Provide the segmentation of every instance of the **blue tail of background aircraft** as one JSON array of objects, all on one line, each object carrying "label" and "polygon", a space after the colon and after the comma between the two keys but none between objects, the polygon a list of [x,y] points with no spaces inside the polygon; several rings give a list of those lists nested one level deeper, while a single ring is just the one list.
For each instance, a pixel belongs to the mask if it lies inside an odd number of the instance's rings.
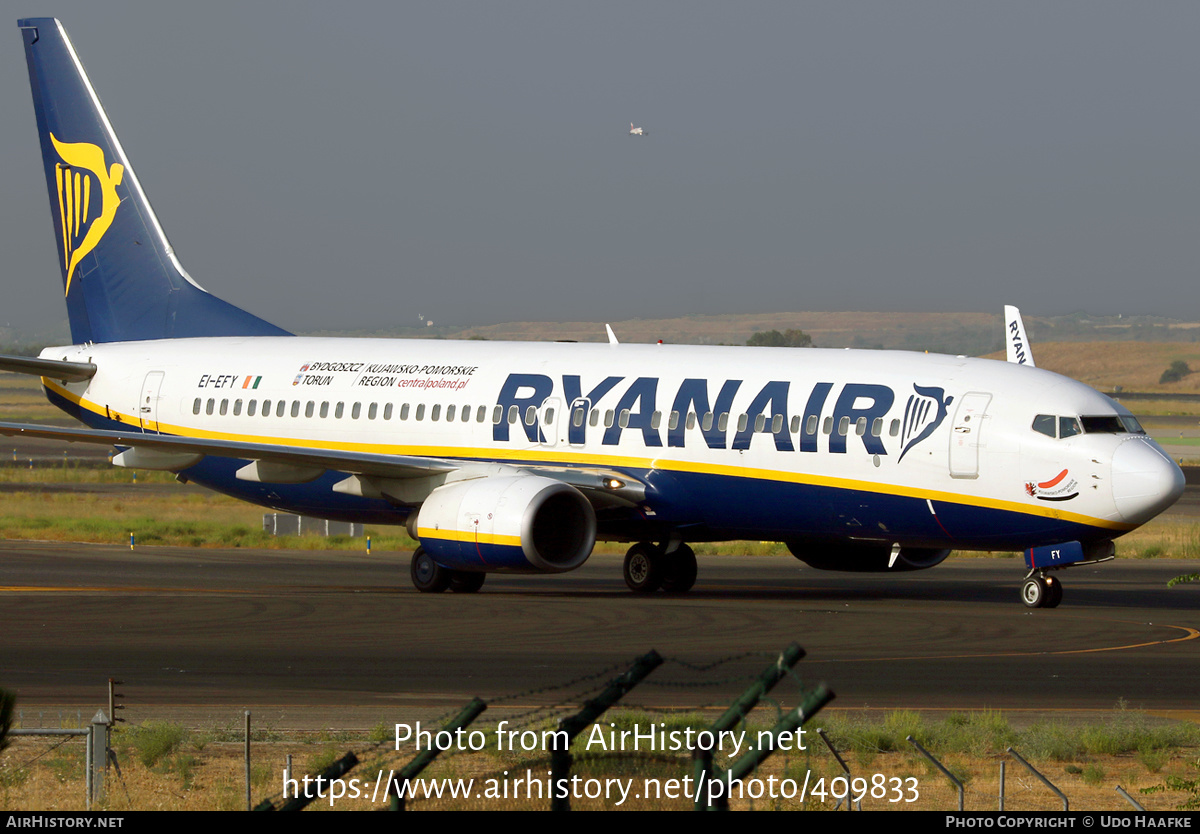
[{"label": "blue tail of background aircraft", "polygon": [[209,294],[191,279],[178,261],[135,175],[98,97],[62,25],[53,18],[19,20],[24,42],[72,336],[74,343],[126,341],[203,336],[290,335],[283,330]]}]

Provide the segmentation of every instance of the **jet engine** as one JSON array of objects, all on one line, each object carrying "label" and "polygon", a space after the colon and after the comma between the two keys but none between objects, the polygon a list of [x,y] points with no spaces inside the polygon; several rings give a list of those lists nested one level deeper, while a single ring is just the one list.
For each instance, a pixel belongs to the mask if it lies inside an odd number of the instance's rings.
[{"label": "jet engine", "polygon": [[934,549],[903,546],[891,567],[893,545],[887,544],[804,542],[785,542],[793,556],[814,568],[822,570],[857,572],[911,571],[931,568],[941,563],[951,553],[950,549]]},{"label": "jet engine", "polygon": [[414,530],[424,549],[440,566],[459,571],[564,572],[578,568],[591,555],[596,539],[596,518],[590,503],[579,490],[554,479],[534,475],[490,476],[447,484],[432,491],[420,507]]}]

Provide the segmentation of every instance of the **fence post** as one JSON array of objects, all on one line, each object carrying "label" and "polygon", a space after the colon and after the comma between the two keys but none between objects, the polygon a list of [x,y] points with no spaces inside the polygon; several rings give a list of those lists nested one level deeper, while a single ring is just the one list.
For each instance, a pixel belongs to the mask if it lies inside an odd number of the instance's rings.
[{"label": "fence post", "polygon": [[[851,772],[838,750],[834,746],[827,736],[824,728],[817,728],[817,733],[836,760],[841,768],[847,779],[847,784],[850,784]],[[855,803],[851,802],[848,794],[847,799],[847,811],[853,811]],[[840,799],[834,810],[838,810],[842,804]],[[861,810],[861,800],[858,804],[858,810]]]},{"label": "fence post", "polygon": [[1063,811],[1069,811],[1069,805],[1067,797],[1054,785],[1044,776],[1018,754],[1012,747],[1008,747],[1006,751],[1010,754],[1061,799],[1063,804]]},{"label": "fence post", "polygon": [[959,799],[958,804],[958,812],[964,811],[964,788],[962,782],[956,777],[934,757],[927,751],[919,743],[912,735],[908,735],[906,738],[910,743],[957,786]]},{"label": "fence post", "polygon": [[768,737],[769,742],[746,754],[724,773],[716,776],[725,782],[725,788],[715,807],[722,810],[727,809],[733,782],[739,781],[753,771],[775,751],[776,741],[781,734],[793,733],[835,697],[833,692],[822,684],[807,693],[801,703],[786,715],[772,728]]},{"label": "fence post", "polygon": [[89,739],[92,770],[92,798],[96,801],[103,801],[105,794],[104,776],[107,763],[107,732],[109,721],[103,710],[99,710],[92,720]]},{"label": "fence post", "polygon": [[[553,792],[551,810],[560,811],[570,811],[570,793],[557,791],[560,782],[568,779],[573,759],[569,751],[571,741],[654,670],[663,663],[663,658],[653,650],[636,660],[633,666],[623,674],[612,680],[600,695],[586,702],[581,711],[561,721],[560,727],[566,738],[564,749],[558,750],[557,735],[555,749],[551,751],[551,784]],[[569,793],[561,798],[558,793]]]},{"label": "fence post", "polygon": [[[763,671],[759,677],[713,724],[710,729],[718,739],[721,731],[729,730],[744,718],[759,702],[805,655],[805,651],[797,643],[792,643],[782,651],[775,661]],[[693,777],[698,786],[694,808],[699,811],[710,807],[707,787],[713,771],[713,752],[696,749],[693,753]],[[698,787],[704,785],[703,791]]]},{"label": "fence post", "polygon": [[[432,749],[422,751],[394,776],[388,787],[392,794],[390,806],[392,811],[401,811],[405,809],[404,785],[427,767],[442,752],[435,744]],[[443,727],[442,731],[448,732],[452,735],[458,730],[471,724],[488,706],[482,699],[475,698],[453,719]]]}]

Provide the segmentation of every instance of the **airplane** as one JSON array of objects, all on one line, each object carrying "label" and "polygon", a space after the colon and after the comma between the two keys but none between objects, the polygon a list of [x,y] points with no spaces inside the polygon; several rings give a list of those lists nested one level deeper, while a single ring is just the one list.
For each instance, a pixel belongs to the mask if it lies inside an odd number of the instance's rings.
[{"label": "airplane", "polygon": [[1029,364],[910,352],[632,344],[617,342],[555,344],[299,337],[207,293],[180,264],[67,34],[55,19],[21,19],[72,343],[44,349],[38,358],[0,356],[0,369],[39,376],[49,401],[84,424],[66,428],[0,422],[0,433],[115,446],[116,466],[157,470],[266,507],[338,520],[404,525],[418,544],[408,569],[421,592],[477,592],[490,572],[562,573],[584,564],[598,540],[630,543],[622,572],[632,591],[686,593],[698,577],[693,543],[748,539],[784,542],[794,556],[816,569],[894,572],[932,568],[954,550],[1025,551],[1027,568],[1020,595],[1029,607],[1056,607],[1063,597],[1057,570],[1113,558],[1114,540],[1168,508],[1184,491],[1183,473],[1122,405],[1082,384]]},{"label": "airplane", "polygon": [[634,136],[648,136],[648,132],[647,132],[641,127],[635,127],[631,121],[629,135]]}]

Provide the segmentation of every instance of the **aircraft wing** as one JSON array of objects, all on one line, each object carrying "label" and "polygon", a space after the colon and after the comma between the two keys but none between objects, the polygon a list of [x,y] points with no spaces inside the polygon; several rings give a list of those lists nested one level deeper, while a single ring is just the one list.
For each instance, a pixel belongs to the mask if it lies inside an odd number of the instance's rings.
[{"label": "aircraft wing", "polygon": [[[256,443],[156,434],[0,422],[0,435],[19,436],[129,448],[113,462],[131,468],[179,471],[193,466],[206,456],[250,460],[244,480],[283,483],[313,480],[326,470],[339,471],[387,482],[410,481],[482,467],[478,475],[495,474],[497,469],[533,472],[568,484],[580,490],[596,508],[617,505],[632,506],[645,498],[645,484],[623,472],[601,468],[489,463],[482,461],[407,455],[396,455],[281,444]],[[403,490],[403,503],[419,503],[441,480],[429,480]],[[394,486],[384,486],[382,492],[399,495]]]},{"label": "aircraft wing", "polygon": [[0,434],[125,447],[183,456],[210,456],[252,460],[300,467],[330,469],[388,478],[409,478],[453,471],[462,465],[445,459],[314,448],[290,445],[266,444],[142,433],[138,431],[124,432],[71,427],[56,427],[16,423],[0,423]]}]

